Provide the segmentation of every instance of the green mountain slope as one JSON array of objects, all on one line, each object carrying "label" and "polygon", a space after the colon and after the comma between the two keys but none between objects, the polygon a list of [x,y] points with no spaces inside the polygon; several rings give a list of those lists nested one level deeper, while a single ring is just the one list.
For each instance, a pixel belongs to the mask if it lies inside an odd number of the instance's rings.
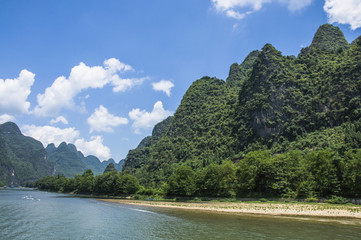
[{"label": "green mountain slope", "polygon": [[81,152],[77,150],[76,146],[63,142],[56,148],[54,144],[49,144],[46,148],[47,153],[49,161],[55,164],[55,174],[59,174],[68,177],[72,177],[76,174],[81,174],[87,170],[87,169],[91,169],[95,175],[102,174],[104,170],[108,164],[113,163],[115,167],[120,171],[122,166],[123,161],[118,164],[112,159],[105,161],[101,162],[97,157],[90,155],[86,157]]},{"label": "green mountain slope", "polygon": [[55,165],[48,161],[45,149],[44,149],[42,144],[38,141],[32,138],[23,135],[16,124],[11,122],[8,122],[0,125],[0,181],[5,185],[10,185],[12,178],[11,174],[14,170],[14,185],[20,185],[27,181],[32,181],[45,176],[51,175]]},{"label": "green mountain slope", "polygon": [[[166,181],[173,189],[178,189],[178,182],[183,180],[177,178],[178,174],[190,174],[190,176],[203,176],[202,184],[195,180],[195,184],[203,190],[199,190],[199,194],[208,195],[206,189],[222,189],[220,186],[216,187],[205,180],[211,172],[223,171],[236,179],[231,183],[235,186],[231,191],[221,190],[214,195],[226,195],[230,192],[249,194],[253,192],[264,192],[270,194],[288,194],[311,195],[315,192],[325,195],[338,193],[348,177],[344,174],[348,159],[357,162],[358,153],[352,151],[360,148],[359,123],[361,115],[361,36],[349,45],[340,30],[336,27],[326,24],[319,28],[310,46],[302,50],[298,57],[284,55],[268,43],[259,51],[252,51],[242,64],[232,64],[227,82],[214,78],[204,77],[194,82],[186,92],[174,116],[166,126],[161,137],[152,142],[151,147],[140,146],[136,149],[129,152],[124,164],[124,170],[134,173],[145,186],[160,186]],[[331,181],[315,180],[323,174],[315,172],[312,163],[323,160],[329,170],[324,176],[329,175]],[[266,174],[267,171],[278,171],[272,166],[283,163],[294,175],[278,175],[273,172]],[[253,175],[244,175],[246,169],[257,162],[264,167],[264,173],[260,172]],[[246,178],[254,180],[255,187],[243,184]],[[292,185],[282,184],[280,179],[288,183],[297,179],[301,181]],[[171,194],[188,195],[184,192],[170,191]],[[260,174],[260,179],[255,179],[256,174]],[[191,171],[196,171],[199,175],[193,175]],[[326,184],[322,190],[318,185]],[[301,152],[292,154],[290,150]],[[294,169],[304,169],[299,173]],[[224,181],[219,177],[218,182]],[[308,171],[311,175],[304,174]]]}]

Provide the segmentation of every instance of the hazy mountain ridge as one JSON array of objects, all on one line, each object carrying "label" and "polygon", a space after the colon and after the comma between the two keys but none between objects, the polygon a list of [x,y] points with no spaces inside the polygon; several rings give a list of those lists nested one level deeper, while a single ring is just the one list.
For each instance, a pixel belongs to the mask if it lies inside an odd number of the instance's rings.
[{"label": "hazy mountain ridge", "polygon": [[[46,176],[62,174],[68,177],[71,177],[76,174],[82,174],[86,169],[91,169],[95,175],[102,174],[108,164],[113,163],[117,170],[120,171],[124,160],[117,164],[113,159],[101,162],[97,157],[91,155],[86,157],[72,144],[61,143],[57,148],[54,144],[49,144],[45,149],[41,142],[30,137],[23,135],[17,125],[11,121],[0,125],[0,182],[4,185],[9,185],[13,179],[15,185],[19,185],[28,181],[32,181]],[[12,177],[12,171],[14,171],[14,177]]]}]

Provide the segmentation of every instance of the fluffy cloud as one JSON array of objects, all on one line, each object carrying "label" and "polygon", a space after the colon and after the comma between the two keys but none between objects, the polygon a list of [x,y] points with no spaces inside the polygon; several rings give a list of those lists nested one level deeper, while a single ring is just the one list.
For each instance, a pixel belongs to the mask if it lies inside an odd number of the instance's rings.
[{"label": "fluffy cloud", "polygon": [[40,126],[30,125],[26,125],[22,127],[22,131],[25,135],[30,136],[42,142],[45,147],[50,143],[55,143],[53,144],[58,145],[62,142],[73,143],[75,139],[79,138],[79,131],[78,131],[73,128],[69,128],[61,129],[56,127],[50,126]]},{"label": "fluffy cloud", "polygon": [[[56,79],[51,86],[47,88],[43,94],[38,94],[37,97],[38,104],[34,110],[35,115],[46,116],[57,114],[62,108],[70,109],[75,108],[74,97],[82,91],[91,88],[102,88],[107,84],[112,84],[116,90],[120,86],[119,79],[120,79],[119,74],[133,70],[131,66],[125,64],[114,58],[112,58],[104,61],[104,66],[98,66],[90,67],[82,63],[72,68],[71,72],[68,78],[61,76]],[[128,85],[126,89],[133,86]]]},{"label": "fluffy cloud", "polygon": [[4,115],[0,115],[0,124],[11,121],[15,121],[15,117],[12,116],[7,114],[2,114]]},{"label": "fluffy cloud", "polygon": [[123,92],[131,88],[136,85],[140,85],[144,82],[142,81],[149,79],[148,77],[138,78],[131,78],[123,79],[118,76],[115,76],[112,78],[113,92]]},{"label": "fluffy cloud", "polygon": [[174,86],[174,85],[171,81],[167,80],[161,80],[161,81],[154,83],[152,83],[153,89],[153,90],[158,91],[162,91],[166,93],[168,97],[169,96],[171,95],[171,88],[175,87]]},{"label": "fluffy cloud", "polygon": [[105,160],[110,158],[111,156],[110,149],[107,147],[103,145],[103,138],[99,136],[93,136],[92,138],[91,136],[91,141],[85,141],[84,139],[80,139],[76,140],[74,144],[76,145],[77,149],[81,151],[85,156],[89,155],[93,155],[97,157],[102,160]]},{"label": "fluffy cloud", "polygon": [[119,72],[121,73],[129,71],[134,71],[134,69],[129,65],[125,64],[121,62],[117,59],[113,58],[111,58],[104,61],[105,70],[106,69],[113,73]]},{"label": "fluffy cloud", "polygon": [[30,102],[26,101],[28,97],[31,92],[31,86],[33,85],[34,81],[35,74],[32,73],[26,70],[22,70],[20,73],[18,78],[12,79],[5,79],[7,80],[0,79],[0,112],[4,112],[12,114],[20,114],[29,113]]},{"label": "fluffy cloud", "polygon": [[68,124],[68,122],[66,118],[62,116],[57,117],[56,119],[52,119],[50,122],[50,124],[55,124],[60,122],[66,125]]},{"label": "fluffy cloud", "polygon": [[[269,0],[212,0],[212,4],[218,12],[226,14],[229,17],[237,19],[242,19],[248,15],[252,13],[261,9],[263,5],[267,3],[276,2],[287,5],[288,9],[291,11],[296,11],[301,9],[311,4],[312,0],[273,0],[275,1]],[[249,11],[240,12],[239,9],[246,9]]]},{"label": "fluffy cloud", "polygon": [[141,129],[147,129],[151,128],[157,123],[163,120],[167,117],[173,114],[172,113],[172,112],[165,110],[164,111],[163,105],[161,101],[157,101],[159,102],[156,102],[153,108],[152,112],[147,112],[144,110],[141,111],[139,108],[135,109],[134,109],[130,112],[129,113],[129,117],[135,122],[132,124],[133,130],[134,128],[135,133],[139,134],[141,133]]},{"label": "fluffy cloud", "polygon": [[354,30],[361,27],[361,1],[359,0],[326,0],[323,8],[324,8],[325,12],[327,13],[329,22],[332,23],[336,22],[342,24],[350,24],[352,30]]},{"label": "fluffy cloud", "polygon": [[122,124],[126,124],[128,123],[128,119],[121,117],[115,116],[109,113],[107,109],[104,106],[100,105],[99,108],[95,109],[94,113],[87,119],[87,121],[91,128],[90,127],[90,132],[96,131],[101,132],[101,131],[106,132],[113,132],[113,127],[115,127]]}]

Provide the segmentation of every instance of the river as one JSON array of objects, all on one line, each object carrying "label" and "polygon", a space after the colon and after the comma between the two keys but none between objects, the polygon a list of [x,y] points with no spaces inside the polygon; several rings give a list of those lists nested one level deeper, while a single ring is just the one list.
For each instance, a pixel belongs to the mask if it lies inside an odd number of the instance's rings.
[{"label": "river", "polygon": [[253,216],[203,212],[188,210],[181,210],[135,206],[101,202],[93,199],[69,197],[70,195],[33,191],[0,190],[0,239],[343,239],[361,239],[361,224],[356,221],[342,220],[335,222],[327,219]]}]

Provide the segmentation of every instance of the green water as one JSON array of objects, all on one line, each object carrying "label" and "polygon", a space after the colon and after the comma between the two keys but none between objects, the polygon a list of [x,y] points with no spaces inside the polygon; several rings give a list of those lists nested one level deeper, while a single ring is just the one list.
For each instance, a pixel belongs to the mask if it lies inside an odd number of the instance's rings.
[{"label": "green water", "polygon": [[348,219],[308,218],[269,217],[223,214],[185,210],[179,210],[133,206],[101,202],[92,199],[76,198],[70,198],[66,195],[33,191],[20,191],[0,190],[0,239],[344,239],[361,239],[361,223],[357,220]]}]

